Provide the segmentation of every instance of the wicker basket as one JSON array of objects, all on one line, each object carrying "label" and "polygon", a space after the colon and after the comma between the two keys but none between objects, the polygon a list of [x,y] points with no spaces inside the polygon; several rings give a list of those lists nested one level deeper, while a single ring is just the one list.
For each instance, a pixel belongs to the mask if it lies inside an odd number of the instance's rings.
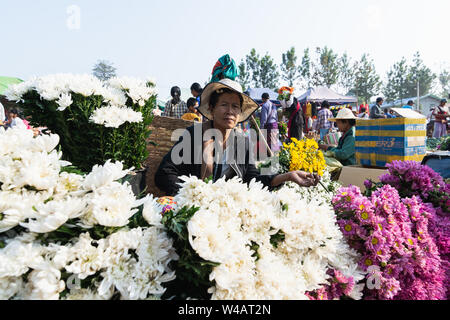
[{"label": "wicker basket", "polygon": [[[147,192],[152,194],[156,197],[160,197],[166,194],[156,187],[154,180],[155,174],[161,162],[163,157],[167,154],[178,139],[180,135],[174,136],[172,141],[172,133],[177,129],[185,129],[194,124],[194,122],[175,118],[163,117],[155,116],[150,128],[152,131],[147,141],[147,149],[149,152],[149,156],[145,163],[145,167],[147,167],[146,180]],[[151,141],[157,144],[156,146],[149,143]]]}]

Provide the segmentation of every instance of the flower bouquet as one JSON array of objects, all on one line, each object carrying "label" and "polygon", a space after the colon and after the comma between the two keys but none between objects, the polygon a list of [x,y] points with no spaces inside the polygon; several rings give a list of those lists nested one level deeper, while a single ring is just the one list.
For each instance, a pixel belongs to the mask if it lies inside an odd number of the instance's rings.
[{"label": "flower bouquet", "polygon": [[[388,169],[388,173],[379,177],[381,182],[377,184],[369,180],[365,181],[366,189],[366,195],[370,195],[372,192],[385,185],[389,185],[396,189],[401,197],[418,197],[423,202],[433,207],[429,221],[429,232],[435,242],[441,258],[443,267],[446,271],[446,287],[450,288],[450,188],[450,184],[445,182],[441,176],[429,167],[413,161],[394,161],[387,165]],[[450,292],[447,292],[447,300],[450,296]]]},{"label": "flower bouquet", "polygon": [[430,222],[433,218],[434,210],[431,205],[423,203],[420,198],[414,196],[410,198],[401,198],[397,190],[389,185],[385,185],[372,192],[370,196],[363,196],[358,187],[352,186],[340,189],[333,202],[340,227],[350,246],[359,252],[361,256],[359,266],[367,272],[367,286],[364,290],[364,299],[397,300],[415,300],[442,299],[446,298],[445,268],[438,251],[435,240],[430,232],[429,227]]},{"label": "flower bouquet", "polygon": [[316,173],[320,176],[322,176],[326,166],[324,157],[322,151],[318,150],[318,145],[316,141],[312,139],[306,139],[298,140],[295,138],[291,138],[291,142],[287,143],[283,143],[283,147],[280,152],[279,157],[281,167],[283,172],[286,172],[300,170],[312,173]]},{"label": "flower bouquet", "polygon": [[278,94],[279,94],[277,99],[280,101],[288,101],[293,93],[294,92],[294,88],[290,87],[282,87],[278,90]]},{"label": "flower bouquet", "polygon": [[122,180],[129,170],[124,170],[121,162],[107,162],[103,165],[97,165],[85,176],[61,158],[62,154],[54,149],[60,140],[57,135],[44,135],[34,138],[31,130],[13,128],[8,130],[0,129],[0,222],[0,299],[158,299],[165,291],[164,283],[174,279],[175,274],[168,264],[177,257],[172,244],[159,220],[153,216],[151,209],[156,205],[151,197],[138,200],[133,194],[130,185]]},{"label": "flower bouquet", "polygon": [[31,125],[37,127],[47,127],[51,132],[59,135],[64,158],[72,163],[84,172],[89,172],[93,165],[104,163],[108,158],[124,162],[126,167],[140,169],[147,158],[146,141],[150,133],[148,127],[154,117],[152,111],[156,105],[156,93],[153,82],[131,78],[113,78],[107,82],[103,82],[91,75],[56,74],[32,79],[16,85],[11,86],[5,94],[8,100],[15,101],[23,109],[25,116],[31,116]]},{"label": "flower bouquet", "polygon": [[[180,298],[219,299],[312,299],[318,296],[316,291],[327,290],[327,285],[334,290],[327,298],[340,298],[345,296],[355,299],[361,298],[363,285],[355,285],[365,276],[355,263],[359,258],[355,251],[348,247],[338,227],[332,207],[325,205],[321,205],[316,201],[307,202],[299,197],[293,188],[284,187],[275,192],[269,192],[261,183],[253,181],[248,185],[237,178],[226,181],[222,179],[214,183],[202,181],[195,177],[182,177],[183,182],[179,194],[174,198],[175,208],[164,213],[163,222],[174,242],[179,258],[174,264],[177,278],[168,285],[168,292]],[[343,290],[336,290],[336,277],[345,282],[338,282]]]}]

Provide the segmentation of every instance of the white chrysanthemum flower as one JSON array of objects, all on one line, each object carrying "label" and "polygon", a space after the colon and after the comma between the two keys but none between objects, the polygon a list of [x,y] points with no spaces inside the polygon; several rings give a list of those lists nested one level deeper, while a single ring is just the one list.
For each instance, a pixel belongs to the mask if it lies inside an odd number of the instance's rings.
[{"label": "white chrysanthemum flower", "polygon": [[25,286],[23,291],[19,293],[21,299],[30,300],[59,300],[59,295],[65,288],[65,283],[61,279],[61,275],[60,271],[56,269],[49,266],[50,267],[39,270],[33,270],[28,276],[28,281]]},{"label": "white chrysanthemum flower", "polygon": [[133,103],[137,103],[142,107],[145,103],[151,96],[156,94],[156,92],[152,86],[148,86],[148,81],[130,77],[116,77],[109,80],[108,84],[110,87],[119,89],[124,91],[133,101]]},{"label": "white chrysanthemum flower", "polygon": [[162,218],[161,212],[163,208],[163,206],[157,202],[157,198],[153,198],[153,195],[149,194],[144,202],[142,215],[149,225],[157,226],[159,227],[163,227],[161,220]]},{"label": "white chrysanthemum flower", "polygon": [[131,172],[132,169],[128,169],[124,170],[122,162],[118,161],[113,163],[108,159],[104,165],[94,165],[91,172],[86,176],[82,185],[84,189],[89,190],[94,190],[103,186],[109,185],[111,183],[122,178]]},{"label": "white chrysanthemum flower", "polygon": [[87,192],[81,188],[84,180],[82,176],[77,174],[71,173],[63,172],[59,174],[57,184],[55,187],[55,198],[59,198],[65,196],[69,194],[75,196],[81,196]]},{"label": "white chrysanthemum flower", "polygon": [[176,253],[171,239],[169,239],[166,233],[160,229],[155,227],[151,227],[144,230],[140,243],[136,250],[136,252],[139,258],[139,262],[143,264],[147,268],[161,273],[166,272],[170,273],[174,276],[168,265],[170,261],[179,259]]},{"label": "white chrysanthemum flower", "polygon": [[22,289],[23,283],[22,278],[20,277],[1,277],[0,280],[0,300],[7,300],[12,298]]},{"label": "white chrysanthemum flower", "polygon": [[22,190],[6,191],[0,191],[0,210],[2,219],[0,219],[0,232],[4,232],[18,225],[33,214],[33,207],[34,207],[50,198],[53,194],[50,192],[38,192],[21,189]]},{"label": "white chrysanthemum flower", "polygon": [[110,253],[111,251],[111,257],[117,254],[121,255],[128,250],[133,250],[137,249],[141,241],[143,236],[143,232],[142,228],[135,228],[131,230],[120,230],[110,235],[105,241],[107,242],[105,245]]},{"label": "white chrysanthemum flower", "polygon": [[62,93],[59,98],[56,102],[59,106],[57,109],[59,111],[63,111],[73,103],[73,101],[71,95],[69,94]]},{"label": "white chrysanthemum flower", "polygon": [[108,106],[99,108],[94,111],[89,120],[100,125],[107,127],[117,128],[126,122],[135,123],[142,122],[143,118],[141,112],[135,111],[130,108],[126,107],[121,107],[113,105]]},{"label": "white chrysanthemum flower", "polygon": [[127,101],[127,97],[125,95],[123,91],[117,88],[109,87],[103,87],[101,93],[102,97],[103,95],[104,101],[105,103],[109,103],[111,105],[121,106],[125,106]]},{"label": "white chrysanthemum flower", "polygon": [[8,100],[18,102],[22,100],[23,95],[32,90],[34,85],[33,86],[34,79],[17,84],[14,84],[8,87],[8,88],[4,93],[4,94]]},{"label": "white chrysanthemum flower", "polygon": [[134,215],[138,210],[133,208],[137,207],[142,204],[138,201],[137,202],[129,183],[122,184],[115,182],[111,182],[110,184],[94,190],[92,198],[90,201],[93,218],[101,225],[111,227],[119,227],[127,225],[130,217]]},{"label": "white chrysanthemum flower", "polygon": [[0,250],[0,278],[5,277],[18,277],[27,272],[30,268],[32,269],[41,267],[45,263],[43,256],[43,248],[35,242],[24,242],[21,236],[7,242],[6,247]]},{"label": "white chrysanthemum flower", "polygon": [[55,200],[45,203],[41,203],[34,207],[34,213],[29,217],[29,221],[26,223],[20,223],[21,226],[26,228],[35,233],[46,233],[54,231],[64,224],[70,219],[78,218],[86,212],[87,204],[86,200],[83,198],[72,198],[68,197],[63,200]]},{"label": "white chrysanthemum flower", "polygon": [[[104,242],[95,242],[90,236],[88,232],[80,235],[79,239],[72,247],[69,261],[65,261],[67,264],[65,268],[68,272],[77,274],[80,279],[84,279],[89,276],[94,274],[104,268],[108,266],[109,257],[105,252]],[[93,245],[97,243],[97,247]]]}]

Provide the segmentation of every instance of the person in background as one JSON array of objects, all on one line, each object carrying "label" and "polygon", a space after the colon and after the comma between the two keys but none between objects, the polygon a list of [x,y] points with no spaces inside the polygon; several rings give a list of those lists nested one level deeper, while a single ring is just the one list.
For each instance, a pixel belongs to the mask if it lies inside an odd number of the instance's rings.
[{"label": "person in background", "polygon": [[436,107],[433,112],[433,116],[435,117],[433,138],[440,138],[446,135],[447,135],[447,121],[446,119],[449,115],[449,110],[447,106],[446,107],[447,101],[446,99],[442,99],[440,102],[439,106]]},{"label": "person in background", "polygon": [[187,110],[187,106],[185,102],[181,100],[181,91],[179,87],[175,86],[171,88],[171,93],[172,99],[168,101],[166,103],[164,111],[162,115],[164,117],[169,117],[180,118],[185,114]]},{"label": "person in background", "polygon": [[413,109],[414,105],[414,102],[411,100],[409,100],[407,104],[401,108],[408,109],[409,109],[413,110],[414,108]]},{"label": "person in background", "polygon": [[303,138],[304,119],[303,111],[296,97],[292,97],[292,103],[289,108],[288,106],[285,110],[289,116],[288,125],[288,140],[295,137],[298,141]]},{"label": "person in background", "polygon": [[9,113],[9,121],[8,119],[9,127],[12,128],[16,128],[14,127],[23,128],[27,128],[27,127],[24,122],[23,119],[20,118],[19,115],[18,111],[15,109],[11,109]]},{"label": "person in background", "polygon": [[326,100],[322,102],[321,109],[318,113],[318,126],[320,134],[320,139],[323,140],[324,136],[328,133],[332,126],[332,123],[328,120],[333,117],[333,113],[329,110],[330,106],[328,102]]},{"label": "person in background", "polygon": [[274,152],[279,151],[278,139],[279,141],[278,120],[278,115],[276,106],[270,101],[269,93],[262,93],[262,99],[263,103],[260,118],[260,124],[261,128],[267,130],[267,142],[270,149]]},{"label": "person in background", "polygon": [[372,107],[370,111],[370,119],[380,119],[387,118],[387,116],[382,109],[382,107],[381,107],[384,101],[384,99],[380,97],[378,97],[376,101],[376,104],[373,106]]},{"label": "person in background", "polygon": [[198,103],[199,106],[200,104],[200,100],[201,94],[203,90],[199,83],[193,83],[191,86],[191,93],[193,97],[195,97]]},{"label": "person in background", "polygon": [[343,133],[338,143],[338,147],[333,147],[328,145],[324,145],[320,144],[319,146],[320,150],[329,151],[331,157],[333,157],[340,161],[343,166],[356,165],[355,150],[355,132],[356,118],[351,110],[344,108],[339,111],[336,118],[331,118],[330,121],[335,121],[339,131]]},{"label": "person in background", "polygon": [[396,118],[396,116],[393,110],[391,109],[387,109],[386,112],[387,118]]},{"label": "person in background", "polygon": [[199,105],[198,104],[198,100],[197,102],[196,98],[190,98],[187,100],[187,104],[188,112],[185,113],[181,118],[181,119],[191,121],[195,121],[202,122],[202,118],[200,113],[199,113],[197,109]]},{"label": "person in background", "polygon": [[369,119],[369,115],[368,110],[365,105],[361,105],[360,108],[360,113],[358,114],[358,118],[365,119]]}]

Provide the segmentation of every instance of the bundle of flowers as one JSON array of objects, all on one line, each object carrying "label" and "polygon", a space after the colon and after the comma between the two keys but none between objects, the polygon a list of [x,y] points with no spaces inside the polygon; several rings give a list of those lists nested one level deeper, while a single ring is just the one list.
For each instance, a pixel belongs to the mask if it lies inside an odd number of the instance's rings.
[{"label": "bundle of flowers", "polygon": [[123,161],[127,167],[141,168],[148,155],[146,149],[146,139],[150,133],[148,127],[153,118],[152,110],[156,105],[156,93],[153,82],[130,78],[113,78],[107,82],[103,82],[91,75],[56,74],[32,79],[10,87],[5,95],[10,101],[16,101],[23,110],[26,117],[30,116],[30,124],[37,127],[47,127],[50,131],[59,135],[61,140],[61,145],[65,159],[69,161],[87,173],[93,165],[103,163],[108,159]]},{"label": "bundle of flowers", "polygon": [[291,182],[286,182],[285,186],[292,189],[296,192],[298,197],[308,202],[315,201],[320,205],[331,205],[333,197],[334,197],[339,189],[342,185],[336,181],[332,181],[330,171],[326,168],[321,179],[321,183],[316,186],[307,187],[302,187],[295,183]]},{"label": "bundle of flowers", "polygon": [[283,172],[295,171],[300,170],[312,173],[316,173],[322,176],[326,166],[323,153],[319,150],[317,142],[314,140],[305,138],[301,140],[297,140],[296,138],[291,138],[291,142],[287,143],[283,143],[283,147],[280,151],[279,156],[279,161]]},{"label": "bundle of flowers", "polygon": [[[321,290],[326,286],[333,286],[336,273],[346,279],[342,291],[336,290],[327,298],[338,298],[346,296],[356,299],[360,298],[363,285],[354,285],[365,277],[363,273],[357,266],[358,254],[347,245],[337,224],[332,208],[313,201],[309,202],[299,198],[294,189],[286,187],[271,193],[260,183],[253,181],[248,185],[236,178],[226,181],[222,179],[214,183],[202,181],[195,177],[182,177],[183,182],[179,193],[174,199],[173,208],[164,213],[163,222],[174,242],[179,258],[175,266],[177,278],[173,284],[173,288],[182,288],[184,293],[183,297],[222,299],[306,299],[317,297],[316,290]],[[153,215],[159,214],[157,207]]]},{"label": "bundle of flowers", "polygon": [[291,97],[294,91],[294,88],[284,86],[286,87],[282,87],[278,90],[278,94],[279,94],[277,99],[281,102],[283,102],[288,101]]},{"label": "bundle of flowers", "polygon": [[282,140],[282,141],[286,139],[287,139],[288,129],[286,122],[282,121],[278,122],[279,133]]},{"label": "bundle of flowers", "polygon": [[124,170],[122,162],[107,162],[102,166],[97,164],[87,176],[79,174],[66,162],[61,160],[61,153],[55,150],[59,139],[58,135],[43,135],[35,138],[30,130],[14,128],[8,130],[0,129],[0,221],[0,299],[135,299],[158,298],[164,293],[163,283],[173,280],[175,275],[168,263],[178,258],[160,222],[151,217],[146,220],[148,207],[154,205],[151,198],[136,199],[128,182],[120,182],[130,170]]},{"label": "bundle of flowers", "polygon": [[419,197],[401,198],[397,190],[389,185],[385,185],[372,192],[370,196],[363,196],[358,187],[352,186],[340,189],[333,202],[341,230],[347,239],[350,246],[360,253],[359,266],[368,272],[367,281],[369,282],[364,292],[366,299],[384,299],[413,300],[446,299],[445,271],[436,244],[429,230],[429,221],[433,216],[434,210],[431,205],[423,203]]},{"label": "bundle of flowers", "polygon": [[429,219],[429,231],[437,246],[443,263],[443,267],[446,271],[446,279],[447,287],[450,287],[450,188],[450,184],[446,183],[441,176],[428,166],[412,161],[394,161],[387,165],[388,169],[388,173],[384,175],[380,176],[381,183],[376,184],[371,181],[366,181],[365,183],[369,194],[383,185],[390,185],[396,189],[402,197],[410,197],[415,196],[420,197],[422,202],[431,204],[434,208]]}]

